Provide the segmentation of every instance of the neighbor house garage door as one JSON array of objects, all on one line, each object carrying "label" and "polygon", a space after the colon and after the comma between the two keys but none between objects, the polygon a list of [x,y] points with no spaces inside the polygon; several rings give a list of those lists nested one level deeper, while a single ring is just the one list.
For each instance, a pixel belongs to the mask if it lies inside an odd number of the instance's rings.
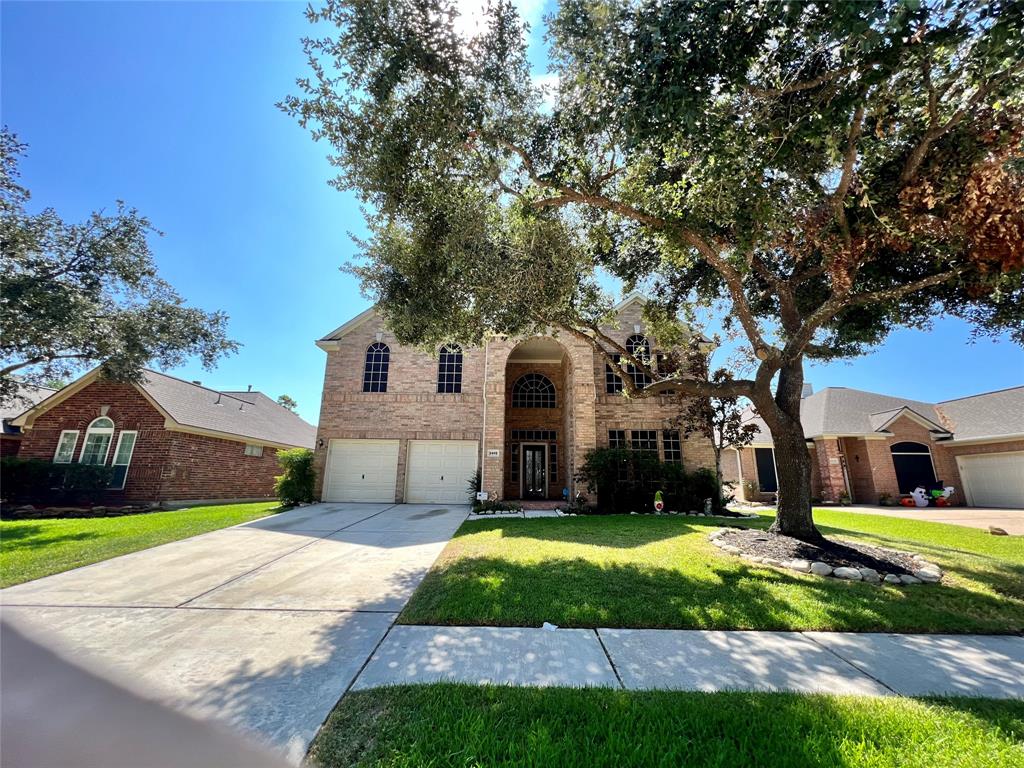
[{"label": "neighbor house garage door", "polygon": [[336,439],[330,441],[324,485],[323,501],[394,502],[397,479],[399,440],[346,440]]},{"label": "neighbor house garage door", "polygon": [[972,506],[1024,508],[1024,453],[987,454],[956,457],[967,500]]},{"label": "neighbor house garage door", "polygon": [[406,501],[410,503],[468,503],[467,486],[478,465],[478,443],[474,441],[414,441],[409,442]]}]

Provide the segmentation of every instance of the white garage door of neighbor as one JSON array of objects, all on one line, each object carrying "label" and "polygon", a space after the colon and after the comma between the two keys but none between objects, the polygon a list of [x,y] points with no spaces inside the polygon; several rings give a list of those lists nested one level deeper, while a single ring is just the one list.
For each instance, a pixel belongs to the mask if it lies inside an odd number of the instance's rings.
[{"label": "white garage door of neighbor", "polygon": [[323,495],[325,501],[394,502],[397,479],[399,440],[380,440],[358,439],[348,440],[336,439],[330,441]]},{"label": "white garage door of neighbor", "polygon": [[999,507],[1024,508],[1024,453],[987,454],[957,457],[961,478],[965,487],[965,496],[970,505],[983,507]]},{"label": "white garage door of neighbor", "polygon": [[478,442],[446,440],[442,441],[410,441],[409,446],[406,501],[410,503],[467,503],[467,485],[478,465]]}]

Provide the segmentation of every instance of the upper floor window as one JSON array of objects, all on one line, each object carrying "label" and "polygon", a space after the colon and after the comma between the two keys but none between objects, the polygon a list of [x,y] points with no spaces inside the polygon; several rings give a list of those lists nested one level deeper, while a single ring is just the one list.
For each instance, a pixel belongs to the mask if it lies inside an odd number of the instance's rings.
[{"label": "upper floor window", "polygon": [[[605,377],[606,393],[611,394],[618,394],[622,392],[623,388],[623,384],[622,380],[615,370],[610,364],[606,363],[605,368]],[[621,356],[617,354],[611,356],[616,364],[620,361]]]},{"label": "upper floor window", "polygon": [[652,452],[656,455],[658,450],[657,441],[657,430],[631,430],[630,439],[630,447],[634,450]]},{"label": "upper floor window", "polygon": [[615,449],[621,449],[627,447],[626,433],[625,430],[615,429],[608,432],[609,447]]},{"label": "upper floor window", "polygon": [[549,379],[541,374],[535,373],[526,373],[514,382],[512,389],[512,407],[519,408],[556,408],[556,398],[555,387]]},{"label": "upper floor window", "polygon": [[363,392],[386,392],[389,366],[390,350],[388,346],[380,342],[375,342],[367,348],[365,360],[363,383]]},{"label": "upper floor window", "polygon": [[87,429],[85,439],[79,459],[79,463],[91,465],[105,465],[114,430],[114,423],[109,417],[99,417],[91,422]]},{"label": "upper floor window", "polygon": [[437,393],[461,393],[462,385],[463,354],[461,347],[454,345],[447,345],[440,348],[438,367]]},{"label": "upper floor window", "polygon": [[[642,363],[648,365],[652,362],[651,349],[648,340],[642,335],[638,334],[634,334],[627,339],[626,346],[627,351],[636,359]],[[645,373],[636,369],[633,365],[629,365],[629,371],[637,388],[644,388],[648,386],[652,383],[651,378]]]}]

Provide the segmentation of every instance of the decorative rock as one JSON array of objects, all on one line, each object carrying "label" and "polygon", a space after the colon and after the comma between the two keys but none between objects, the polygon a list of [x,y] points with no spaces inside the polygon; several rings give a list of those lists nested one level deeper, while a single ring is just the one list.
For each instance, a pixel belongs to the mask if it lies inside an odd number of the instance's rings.
[{"label": "decorative rock", "polygon": [[785,567],[799,572],[808,573],[811,569],[811,564],[809,561],[801,559],[798,559],[787,562]]},{"label": "decorative rock", "polygon": [[865,567],[858,569],[861,574],[862,578],[865,582],[877,584],[880,583],[880,577],[878,573],[875,569]]},{"label": "decorative rock", "polygon": [[991,535],[1002,536],[1006,536],[1010,534],[1004,529],[999,527],[993,526],[989,526],[989,532]]},{"label": "decorative rock", "polygon": [[883,581],[889,584],[902,584],[901,577],[895,574],[888,574],[884,576]]},{"label": "decorative rock", "polygon": [[935,583],[941,580],[941,571],[934,569],[923,568],[914,571],[913,576],[923,582],[930,583]]},{"label": "decorative rock", "polygon": [[692,516],[697,514],[697,511],[695,510],[691,510],[687,512],[687,514]]},{"label": "decorative rock", "polygon": [[861,573],[858,569],[850,567],[839,567],[834,569],[833,574],[836,578],[858,581],[864,579]]},{"label": "decorative rock", "polygon": [[729,544],[725,544],[722,548],[723,550],[732,554],[740,554],[741,550],[737,547],[733,545]]},{"label": "decorative rock", "polygon": [[832,574],[833,568],[826,563],[818,561],[810,564],[810,572],[818,576],[828,576]]},{"label": "decorative rock", "polygon": [[712,540],[717,539],[724,535],[725,531],[721,529],[719,529],[712,532],[709,536]]},{"label": "decorative rock", "polygon": [[920,584],[921,580],[911,575],[901,575],[900,577],[902,584],[907,585]]},{"label": "decorative rock", "polygon": [[775,558],[769,558],[765,558],[763,562],[768,565],[776,567],[781,567],[783,562]]}]

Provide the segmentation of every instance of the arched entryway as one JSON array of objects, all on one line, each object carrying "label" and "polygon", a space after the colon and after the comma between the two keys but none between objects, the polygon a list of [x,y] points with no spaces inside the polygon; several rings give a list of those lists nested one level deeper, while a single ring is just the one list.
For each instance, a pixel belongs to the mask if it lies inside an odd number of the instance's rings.
[{"label": "arched entryway", "polygon": [[571,438],[569,393],[570,369],[569,357],[564,347],[552,337],[534,337],[520,342],[510,351],[505,368],[505,474],[503,496],[510,499],[563,499],[563,489],[568,487],[567,447]]},{"label": "arched entryway", "polygon": [[929,447],[921,443],[909,441],[893,443],[890,448],[897,480],[898,488],[900,493],[912,493],[916,487],[921,486],[927,488],[937,480]]}]

